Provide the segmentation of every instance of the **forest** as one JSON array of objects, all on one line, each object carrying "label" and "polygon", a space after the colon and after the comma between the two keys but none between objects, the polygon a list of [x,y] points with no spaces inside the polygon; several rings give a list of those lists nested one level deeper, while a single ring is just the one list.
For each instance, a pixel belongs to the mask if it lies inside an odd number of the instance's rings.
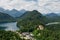
[{"label": "forest", "polygon": [[[45,16],[44,16],[39,12],[35,10],[31,11],[28,11],[26,12],[18,18],[16,18],[17,20],[16,19],[17,23],[17,27],[20,29],[18,30],[14,32],[15,31],[10,31],[0,30],[0,40],[27,40],[27,39],[22,38],[24,39],[22,39],[21,36],[19,36],[16,32],[20,33],[18,34],[26,32],[31,33],[35,36],[32,37],[36,40],[60,40],[60,24],[47,25],[49,26],[45,25],[45,24],[49,22],[50,19],[51,19],[50,23],[51,22],[53,21],[51,18],[49,19]],[[10,17],[9,20],[13,20],[13,16],[12,19]],[[7,17],[6,21],[8,19]],[[31,40],[29,38],[28,40]],[[4,19],[3,16],[2,18]],[[43,28],[42,30],[40,29]],[[1,15],[3,15],[2,13]],[[0,16],[0,18],[1,18],[1,17]]]}]

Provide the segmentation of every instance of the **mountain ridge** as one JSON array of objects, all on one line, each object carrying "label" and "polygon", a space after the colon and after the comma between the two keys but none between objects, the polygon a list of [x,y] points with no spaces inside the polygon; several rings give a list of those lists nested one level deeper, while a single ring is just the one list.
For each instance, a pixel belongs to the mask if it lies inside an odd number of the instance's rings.
[{"label": "mountain ridge", "polygon": [[9,15],[5,13],[0,12],[0,23],[7,22],[11,22],[15,21],[15,19]]},{"label": "mountain ridge", "polygon": [[0,8],[0,12],[8,14],[13,17],[18,17],[25,13],[27,11],[25,9],[19,10],[19,11],[15,9],[10,10],[6,10],[2,8]]}]

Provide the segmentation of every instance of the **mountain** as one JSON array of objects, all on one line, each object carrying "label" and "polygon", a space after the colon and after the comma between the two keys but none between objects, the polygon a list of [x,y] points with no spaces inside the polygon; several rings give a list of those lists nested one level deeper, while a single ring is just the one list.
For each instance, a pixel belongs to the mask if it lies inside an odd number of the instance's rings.
[{"label": "mountain", "polygon": [[13,10],[7,10],[4,12],[14,17],[18,17],[22,15],[26,10],[23,9],[19,11],[15,9],[11,9]]},{"label": "mountain", "polygon": [[43,16],[43,15],[37,11],[35,10],[31,11],[28,11],[24,13],[24,14],[20,16],[20,18],[25,19],[25,18],[29,18],[29,17],[33,19],[34,18],[44,17]]},{"label": "mountain", "polygon": [[3,22],[10,22],[15,21],[14,18],[9,15],[5,13],[0,12],[0,23]]},{"label": "mountain", "polygon": [[54,13],[50,13],[45,15],[47,18],[49,22],[60,22],[60,16],[58,14]]},{"label": "mountain", "polygon": [[0,7],[0,12],[4,12],[6,10]]},{"label": "mountain", "polygon": [[47,17],[44,16],[39,12],[35,10],[31,11],[29,11],[25,12],[22,16],[21,15],[17,23],[17,25],[20,29],[22,31],[31,31],[35,29],[35,27],[36,27],[41,24],[45,24],[45,20],[46,22],[45,18]]},{"label": "mountain", "polygon": [[54,13],[50,13],[45,16],[47,17],[52,17],[50,18],[54,17],[57,17],[58,15]]},{"label": "mountain", "polygon": [[24,14],[20,16],[20,19],[27,19],[32,20],[37,19],[38,20],[45,21],[43,19],[45,18],[41,13],[35,10],[31,11],[28,11],[24,13]]},{"label": "mountain", "polygon": [[59,16],[60,16],[60,13],[55,13]]},{"label": "mountain", "polygon": [[9,14],[10,16],[14,17],[18,17],[25,13],[27,11],[25,9],[19,10],[19,11],[15,9],[9,10],[5,10],[5,9],[0,7],[0,12]]}]

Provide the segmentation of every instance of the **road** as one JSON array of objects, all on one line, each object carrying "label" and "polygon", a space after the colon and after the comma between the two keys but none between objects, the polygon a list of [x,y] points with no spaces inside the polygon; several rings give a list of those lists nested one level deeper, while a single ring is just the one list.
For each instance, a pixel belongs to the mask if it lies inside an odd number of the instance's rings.
[{"label": "road", "polygon": [[60,24],[60,22],[53,22],[45,24],[46,26],[56,24]]}]

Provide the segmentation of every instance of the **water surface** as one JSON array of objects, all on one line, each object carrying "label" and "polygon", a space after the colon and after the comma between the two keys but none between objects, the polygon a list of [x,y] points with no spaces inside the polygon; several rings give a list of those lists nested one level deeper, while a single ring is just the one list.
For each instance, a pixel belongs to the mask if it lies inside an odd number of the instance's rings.
[{"label": "water surface", "polygon": [[10,31],[14,31],[18,30],[17,23],[18,22],[13,22],[9,23],[4,23],[0,24],[0,26],[5,27],[7,28],[5,30],[7,31],[12,30]]}]

